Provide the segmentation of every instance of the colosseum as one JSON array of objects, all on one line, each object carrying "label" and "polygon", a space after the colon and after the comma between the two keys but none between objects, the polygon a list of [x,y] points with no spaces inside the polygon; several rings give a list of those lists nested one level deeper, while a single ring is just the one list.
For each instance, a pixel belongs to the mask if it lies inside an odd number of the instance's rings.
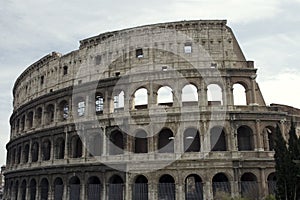
[{"label": "colosseum", "polygon": [[13,112],[10,119],[11,129],[10,140],[7,145],[7,158],[4,199],[19,200],[51,199],[58,200],[66,199],[75,200],[130,200],[210,200],[219,195],[243,196],[252,199],[260,199],[275,192],[276,180],[274,165],[274,135],[277,124],[286,139],[292,120],[300,128],[300,109],[278,104],[266,105],[256,79],[257,71],[253,61],[247,61],[231,29],[225,20],[194,20],[148,25],[105,33],[80,41],[79,48],[65,55],[55,52],[45,56],[31,65],[17,78],[13,90]]}]

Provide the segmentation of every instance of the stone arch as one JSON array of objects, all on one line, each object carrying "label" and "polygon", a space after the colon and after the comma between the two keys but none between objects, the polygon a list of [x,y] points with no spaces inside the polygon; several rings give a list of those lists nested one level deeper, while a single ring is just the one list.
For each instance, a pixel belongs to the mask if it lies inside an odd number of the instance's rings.
[{"label": "stone arch", "polygon": [[109,149],[109,154],[112,155],[116,155],[123,154],[124,152],[125,144],[125,137],[124,133],[117,129],[117,130],[112,131],[109,137],[110,142]]},{"label": "stone arch", "polygon": [[17,149],[16,160],[16,164],[20,164],[21,160],[22,147],[20,146],[18,146]]},{"label": "stone arch", "polygon": [[46,125],[48,125],[52,123],[53,121],[54,123],[54,106],[53,104],[49,104],[46,106],[46,110],[45,121]]},{"label": "stone arch", "polygon": [[19,182],[17,179],[14,185],[14,189],[15,199],[18,199],[19,191]]},{"label": "stone arch", "polygon": [[75,99],[75,106],[74,106],[77,111],[77,116],[80,117],[84,116],[86,112],[86,103],[85,98],[81,96],[77,96]]},{"label": "stone arch", "polygon": [[58,177],[56,179],[55,177],[54,184],[54,200],[63,200],[64,186],[64,184],[62,178]]},{"label": "stone arch", "polygon": [[103,114],[104,108],[104,99],[105,99],[103,94],[100,92],[96,92],[95,95],[95,110],[96,114]]},{"label": "stone arch", "polygon": [[193,84],[190,83],[190,84],[185,85],[182,89],[182,98],[181,98],[183,103],[186,102],[198,102],[198,91],[197,87]]},{"label": "stone arch", "polygon": [[144,87],[142,87],[138,89],[134,92],[134,108],[137,109],[147,109],[148,107],[148,90]]},{"label": "stone arch", "polygon": [[188,200],[195,200],[195,199],[199,200],[203,200],[203,184],[202,180],[200,176],[196,174],[191,174],[187,176],[185,180],[185,199]]},{"label": "stone arch", "polygon": [[175,138],[173,132],[168,128],[164,128],[159,132],[158,137],[158,152],[161,153],[174,153],[174,142]]},{"label": "stone arch", "polygon": [[21,184],[20,193],[21,193],[20,198],[21,196],[21,200],[26,200],[27,186],[27,184],[26,180],[23,180]]},{"label": "stone arch", "polygon": [[98,132],[94,132],[89,134],[88,139],[87,147],[90,156],[101,156],[102,152],[102,142],[103,138],[102,136],[102,132],[100,129]]},{"label": "stone arch", "polygon": [[124,199],[125,194],[124,186],[124,182],[122,178],[118,175],[117,176],[116,174],[111,177],[110,177],[109,181],[109,185],[108,198],[111,199]]},{"label": "stone arch", "polygon": [[121,90],[121,91],[115,94],[114,97],[113,101],[114,105],[114,112],[116,112],[120,110],[124,110],[125,100],[125,94],[123,90]]},{"label": "stone arch", "polygon": [[201,148],[200,135],[198,130],[194,128],[187,128],[184,132],[184,151],[187,152],[199,152]]},{"label": "stone arch", "polygon": [[233,99],[234,105],[248,105],[248,103],[246,95],[246,89],[243,84],[242,84],[238,82],[238,83],[233,84]]},{"label": "stone arch", "polygon": [[174,178],[170,175],[169,174],[165,174],[160,177],[158,187],[158,199],[166,199],[175,200],[176,195],[175,186],[175,182]]},{"label": "stone arch", "polygon": [[241,193],[243,197],[250,199],[258,199],[259,195],[258,187],[257,178],[253,173],[247,172],[248,173],[244,173],[241,177]]},{"label": "stone arch", "polygon": [[25,130],[25,116],[24,114],[21,118],[20,125],[21,132]]},{"label": "stone arch", "polygon": [[39,144],[36,140],[34,143],[33,141],[31,152],[32,162],[37,162],[39,158]]},{"label": "stone arch", "polygon": [[37,184],[35,179],[31,179],[29,187],[29,194],[30,194],[29,196],[30,200],[35,200],[36,198],[37,191],[36,193],[37,189]]},{"label": "stone arch", "polygon": [[101,183],[98,177],[96,176],[93,176],[89,177],[89,178],[87,182],[87,194],[88,200],[97,200],[101,199]]},{"label": "stone arch", "polygon": [[66,100],[62,100],[59,104],[59,108],[58,115],[59,121],[63,121],[68,119],[69,117],[69,105],[67,101]]},{"label": "stone arch", "polygon": [[138,175],[135,179],[134,184],[133,182],[132,196],[134,200],[140,200],[138,199],[148,200],[148,179],[143,175]]},{"label": "stone arch", "polygon": [[230,194],[231,192],[231,188],[229,180],[225,173],[218,173],[213,177],[212,181],[213,193],[214,197],[220,192],[224,192]]},{"label": "stone arch", "polygon": [[223,92],[222,88],[219,84],[213,83],[212,83],[207,86],[207,97],[208,105],[210,106],[219,105],[223,105]]},{"label": "stone arch", "polygon": [[227,151],[226,134],[224,128],[220,126],[215,126],[210,129],[210,139],[211,151]]},{"label": "stone arch", "polygon": [[269,174],[267,178],[268,188],[268,193],[272,195],[275,195],[276,189],[276,183],[277,181],[276,174],[277,173],[273,172]]},{"label": "stone arch", "polygon": [[70,200],[80,200],[80,192],[81,194],[80,187],[80,179],[76,176],[74,176],[69,179],[69,196]]},{"label": "stone arch", "polygon": [[60,137],[56,139],[55,144],[55,158],[58,159],[64,159],[65,149],[65,139],[62,137]]},{"label": "stone arch", "polygon": [[71,157],[74,158],[78,158],[82,157],[83,144],[82,143],[81,139],[78,135],[74,135],[71,139]]},{"label": "stone arch", "polygon": [[254,150],[253,132],[251,128],[245,125],[241,125],[237,130],[238,149],[240,151],[250,151]]},{"label": "stone arch", "polygon": [[162,86],[158,89],[157,94],[157,104],[160,105],[172,106],[173,104],[173,91],[171,87],[167,86]]},{"label": "stone arch", "polygon": [[27,115],[26,122],[28,130],[29,128],[30,130],[33,126],[33,111],[30,111]]},{"label": "stone arch", "polygon": [[43,111],[42,107],[38,107],[36,110],[35,117],[34,121],[35,119],[35,124],[37,127],[42,125],[42,121]]},{"label": "stone arch", "polygon": [[40,183],[40,194],[41,200],[48,200],[49,187],[49,183],[47,178],[43,178]]},{"label": "stone arch", "polygon": [[25,144],[25,145],[23,149],[23,161],[21,162],[26,163],[29,161],[29,144]]},{"label": "stone arch", "polygon": [[45,139],[42,143],[42,160],[45,161],[50,160],[51,156],[51,141],[49,139]]},{"label": "stone arch", "polygon": [[148,142],[147,133],[143,130],[138,130],[135,135],[134,152],[137,153],[148,153]]}]

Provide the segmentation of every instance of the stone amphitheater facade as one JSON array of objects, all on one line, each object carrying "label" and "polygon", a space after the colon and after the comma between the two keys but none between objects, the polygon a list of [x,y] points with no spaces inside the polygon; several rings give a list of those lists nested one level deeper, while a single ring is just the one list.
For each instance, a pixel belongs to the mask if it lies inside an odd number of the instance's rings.
[{"label": "stone amphitheater facade", "polygon": [[[254,199],[259,199],[273,193],[275,185],[274,152],[274,131],[277,124],[286,138],[292,119],[298,127],[300,119],[300,110],[279,104],[266,105],[256,80],[256,69],[253,62],[246,60],[232,31],[225,20],[195,20],[148,25],[105,33],[80,41],[80,48],[64,55],[54,52],[42,58],[30,66],[18,77],[13,88],[14,108],[10,121],[11,125],[11,136],[7,146],[7,164],[5,174],[5,188],[4,199],[44,199],[60,199],[83,200],[88,199],[119,200],[123,199],[148,200],[178,199],[176,200],[212,199],[220,193],[227,193],[232,196],[242,195]],[[243,89],[242,94],[235,94],[238,87]],[[237,95],[245,102],[238,103]]]}]

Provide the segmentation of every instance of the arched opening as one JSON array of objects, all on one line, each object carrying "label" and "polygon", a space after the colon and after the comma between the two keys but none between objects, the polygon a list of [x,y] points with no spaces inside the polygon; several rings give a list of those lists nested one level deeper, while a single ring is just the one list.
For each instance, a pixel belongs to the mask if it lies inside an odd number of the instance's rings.
[{"label": "arched opening", "polygon": [[20,131],[20,119],[17,119],[16,126],[16,133],[19,133]]},{"label": "arched opening", "polygon": [[20,164],[21,159],[21,155],[22,149],[20,145],[17,149],[17,156],[16,154],[17,157],[16,164]]},{"label": "arched opening", "polygon": [[78,135],[74,135],[76,136],[73,136],[71,141],[72,143],[72,158],[78,158],[82,157],[82,146],[83,148],[82,142],[79,136]]},{"label": "arched opening", "polygon": [[16,149],[14,148],[11,153],[11,164],[14,165],[15,163],[15,162],[16,156],[15,158],[16,154]]},{"label": "arched opening", "polygon": [[68,66],[64,66],[63,69],[63,75],[67,75],[68,73]]},{"label": "arched opening", "polygon": [[80,117],[81,117],[85,115],[85,110],[86,112],[85,107],[86,107],[85,100],[83,97],[77,97],[76,102],[77,112],[77,116]]},{"label": "arched opening", "polygon": [[203,200],[203,184],[202,180],[199,175],[194,174],[190,174],[185,180],[185,199],[188,200]]},{"label": "arched opening", "polygon": [[54,182],[54,200],[63,200],[63,196],[64,188],[63,182],[61,178],[56,178]]},{"label": "arched opening", "polygon": [[21,186],[20,190],[21,194],[21,200],[26,200],[26,194],[27,184],[25,180],[23,180]]},{"label": "arched opening", "polygon": [[123,154],[124,152],[124,136],[122,132],[118,130],[114,130],[110,135],[109,140],[110,138],[110,142],[109,151],[110,155],[116,155]]},{"label": "arched opening", "polygon": [[237,83],[233,85],[233,95],[234,105],[247,105],[246,92],[245,87],[242,85],[238,83]]},{"label": "arched opening", "polygon": [[157,101],[158,105],[172,106],[173,104],[173,92],[171,88],[167,86],[163,86],[162,88],[161,86],[157,92]]},{"label": "arched opening", "polygon": [[274,151],[275,143],[275,128],[271,126],[267,126],[266,128],[265,126],[264,133],[265,135],[266,133],[267,141],[267,146],[266,150],[270,151]]},{"label": "arched opening", "polygon": [[148,147],[147,134],[144,130],[140,130],[136,133],[135,140],[135,148],[134,152],[137,153],[148,153]]},{"label": "arched opening", "polygon": [[18,199],[19,191],[19,183],[17,180],[15,183],[14,189],[15,195],[15,199],[17,200]]},{"label": "arched opening", "polygon": [[99,93],[96,93],[95,96],[95,110],[96,114],[102,114],[104,109],[104,98],[103,94]]},{"label": "arched opening", "polygon": [[124,183],[122,179],[119,175],[114,175],[110,178],[109,183],[109,200],[123,200],[124,198]]},{"label": "arched opening", "polygon": [[148,180],[145,176],[141,175],[137,176],[133,185],[132,196],[133,196],[133,200],[148,200]]},{"label": "arched opening", "polygon": [[226,193],[230,194],[231,192],[231,187],[229,181],[227,177],[224,173],[219,173],[215,175],[212,180],[213,192],[214,197],[215,197],[222,193]]},{"label": "arched opening", "polygon": [[40,185],[40,192],[41,200],[48,200],[49,184],[48,180],[45,178],[43,178]]},{"label": "arched opening", "polygon": [[219,105],[223,105],[223,97],[222,88],[217,84],[211,84],[207,86],[207,91],[208,105],[211,106]]},{"label": "arched opening", "polygon": [[91,133],[89,137],[89,142],[87,144],[87,148],[89,152],[89,155],[92,156],[101,156],[102,152],[102,134],[101,132],[99,133]]},{"label": "arched opening", "polygon": [[161,153],[174,153],[174,140],[175,138],[172,131],[169,129],[165,128],[161,130],[158,135],[158,152]]},{"label": "arched opening", "polygon": [[195,105],[197,105],[198,99],[198,93],[197,88],[196,86],[192,84],[187,84],[189,85],[185,85],[182,89],[182,104],[183,106],[188,105],[194,105],[195,102]]},{"label": "arched opening", "polygon": [[80,200],[80,180],[77,176],[73,176],[69,181],[69,200]]},{"label": "arched opening", "polygon": [[27,116],[27,122],[26,122],[28,129],[31,129],[33,126],[33,112],[32,111],[28,113]]},{"label": "arched opening", "polygon": [[88,194],[88,200],[100,200],[101,198],[101,184],[99,178],[95,176],[91,176],[93,177],[89,177],[88,182],[87,192]]},{"label": "arched opening", "polygon": [[124,96],[124,91],[122,91],[120,92],[114,96],[114,112],[116,112],[120,110],[123,110],[124,108],[124,99],[125,101]]},{"label": "arched opening", "polygon": [[210,134],[210,139],[211,147],[211,151],[225,151],[227,150],[226,139],[226,135],[223,128],[224,127],[216,126],[212,128],[211,127]]},{"label": "arched opening", "polygon": [[42,113],[43,111],[41,107],[40,107],[38,108],[37,109],[35,115],[35,123],[36,121],[35,126],[41,126],[42,124],[41,125]]},{"label": "arched opening", "polygon": [[27,144],[24,146],[23,153],[23,163],[27,163],[29,159],[29,144]]},{"label": "arched opening", "polygon": [[158,199],[162,199],[175,200],[175,181],[173,177],[167,174],[162,176],[161,176],[159,180],[158,189]]},{"label": "arched opening", "polygon": [[259,198],[258,187],[257,179],[255,175],[251,173],[244,173],[241,178],[241,191],[242,197],[244,197],[248,199],[252,199],[255,200]]},{"label": "arched opening", "polygon": [[47,125],[51,124],[54,120],[54,106],[53,104],[49,104],[46,108],[46,112],[45,121]]},{"label": "arched opening", "polygon": [[268,175],[270,176],[267,177],[268,187],[268,191],[270,195],[275,195],[276,189],[276,184],[277,180],[275,172],[272,173]]},{"label": "arched opening", "polygon": [[58,159],[64,159],[65,149],[65,142],[64,138],[61,138],[61,137],[57,139],[55,143],[55,158]]},{"label": "arched opening", "polygon": [[38,160],[39,149],[39,145],[38,142],[34,142],[32,145],[31,155],[32,153],[31,157],[32,155],[32,162],[37,162]]},{"label": "arched opening", "polygon": [[184,151],[187,152],[199,152],[201,147],[200,138],[200,136],[198,130],[194,128],[189,128],[185,130],[184,135]]},{"label": "arched opening", "polygon": [[135,109],[146,109],[148,106],[148,93],[147,89],[143,88],[141,88],[137,90],[134,94],[134,105]]},{"label": "arched opening", "polygon": [[36,198],[36,189],[37,191],[36,184],[37,186],[35,179],[32,179],[30,182],[30,189],[29,187],[30,193],[29,191],[30,196],[30,200],[35,200]]},{"label": "arched opening", "polygon": [[252,129],[247,126],[240,126],[237,130],[238,148],[239,151],[250,151],[254,150],[253,139],[253,134]]},{"label": "arched opening", "polygon": [[67,101],[65,100],[64,100],[60,102],[59,107],[59,120],[62,121],[67,120],[69,116],[69,106]]},{"label": "arched opening", "polygon": [[51,152],[51,144],[50,140],[46,139],[48,140],[43,141],[42,146],[42,160],[45,161],[50,160]]},{"label": "arched opening", "polygon": [[25,115],[23,115],[21,119],[20,125],[21,131],[24,131],[25,127]]}]

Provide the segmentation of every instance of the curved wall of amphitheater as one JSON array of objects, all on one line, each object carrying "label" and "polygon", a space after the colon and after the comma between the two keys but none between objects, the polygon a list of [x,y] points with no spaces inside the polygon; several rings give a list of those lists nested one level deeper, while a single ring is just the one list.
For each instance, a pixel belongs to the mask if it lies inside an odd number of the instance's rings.
[{"label": "curved wall of amphitheater", "polygon": [[[106,33],[80,41],[79,49],[64,55],[54,52],[42,58],[27,68],[16,81],[13,89],[14,101],[14,110],[10,120],[11,126],[11,137],[7,147],[7,168],[5,174],[5,190],[4,199],[142,199],[210,199],[224,192],[233,196],[240,195],[255,199],[274,193],[275,181],[273,155],[275,125],[279,124],[285,138],[292,119],[298,126],[300,113],[298,109],[281,105],[266,106],[256,80],[256,70],[253,62],[246,60],[233,33],[224,20],[203,20],[177,22],[149,25]],[[242,93],[236,94],[237,88],[242,88]]]}]

